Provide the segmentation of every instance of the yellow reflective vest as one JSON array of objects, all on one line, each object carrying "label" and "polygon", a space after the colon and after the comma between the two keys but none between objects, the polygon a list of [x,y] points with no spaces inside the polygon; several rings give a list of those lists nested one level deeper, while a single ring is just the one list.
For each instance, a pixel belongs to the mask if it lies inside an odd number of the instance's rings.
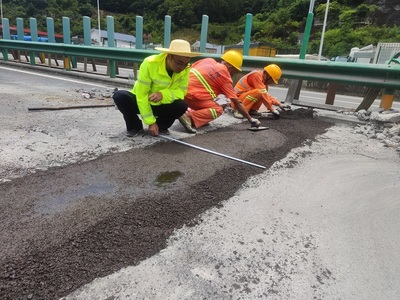
[{"label": "yellow reflective vest", "polygon": [[[150,106],[157,106],[163,104],[168,104],[173,102],[178,99],[183,100],[187,91],[189,74],[190,70],[189,66],[179,73],[173,73],[172,78],[168,75],[166,68],[166,53],[154,55],[145,58],[140,67],[138,78],[130,92],[136,95],[137,103],[140,113],[142,119],[145,124],[150,125],[156,123],[156,119]],[[161,101],[156,103],[148,100],[149,95],[155,92],[161,92],[163,96]]]}]

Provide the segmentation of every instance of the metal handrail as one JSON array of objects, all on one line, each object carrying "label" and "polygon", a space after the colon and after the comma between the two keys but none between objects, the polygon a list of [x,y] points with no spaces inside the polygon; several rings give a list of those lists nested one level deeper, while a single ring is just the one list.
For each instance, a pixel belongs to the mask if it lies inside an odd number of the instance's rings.
[{"label": "metal handrail", "polygon": [[66,56],[74,56],[99,59],[104,59],[120,61],[135,62],[141,62],[148,56],[159,52],[152,50],[142,50],[122,48],[114,48],[90,46],[78,45],[73,45],[56,43],[29,42],[14,40],[0,40],[0,50],[16,50],[34,52],[56,54]]},{"label": "metal handrail", "polygon": [[[283,71],[282,77],[290,79],[321,81],[350,84],[378,88],[400,89],[400,65],[366,64],[362,64],[320,61],[313,61],[294,59],[244,56],[243,69],[248,71],[254,68],[261,68],[270,63],[275,63],[279,65]],[[100,47],[50,43],[30,42],[11,40],[0,40],[0,50],[4,53],[9,50],[16,50],[34,52],[57,54],[65,56],[69,56],[84,57],[90,59],[102,59],[119,61],[134,62],[140,63],[148,56],[159,52],[152,50],[148,50]],[[207,57],[220,58],[219,55],[204,53],[204,55],[196,58],[197,59]]]},{"label": "metal handrail", "polygon": [[370,87],[400,89],[400,66],[396,65],[370,64],[359,64],[347,62],[315,61],[279,58],[273,58],[247,57],[244,62],[245,67],[258,67],[273,63],[278,64],[283,71],[282,78],[305,80],[322,81],[333,83],[344,83],[354,85],[358,85]]}]

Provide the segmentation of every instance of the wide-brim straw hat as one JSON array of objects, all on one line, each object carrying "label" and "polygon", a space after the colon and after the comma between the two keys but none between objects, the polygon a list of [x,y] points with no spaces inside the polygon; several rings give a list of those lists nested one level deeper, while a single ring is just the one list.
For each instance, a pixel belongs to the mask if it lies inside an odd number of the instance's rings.
[{"label": "wide-brim straw hat", "polygon": [[202,55],[202,53],[196,52],[192,52],[191,49],[189,42],[185,40],[180,39],[176,39],[171,41],[169,48],[155,47],[154,49],[162,52],[171,54],[179,56],[190,57],[194,57]]}]

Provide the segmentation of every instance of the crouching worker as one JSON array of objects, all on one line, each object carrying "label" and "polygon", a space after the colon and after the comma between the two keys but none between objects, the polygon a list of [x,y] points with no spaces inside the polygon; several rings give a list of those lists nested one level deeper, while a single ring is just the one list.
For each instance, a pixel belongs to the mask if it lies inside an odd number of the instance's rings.
[{"label": "crouching worker", "polygon": [[[282,74],[280,67],[275,64],[266,65],[263,70],[255,70],[242,77],[235,86],[235,91],[238,97],[242,102],[249,114],[253,116],[259,116],[262,114],[258,111],[262,104],[273,114],[274,119],[278,119],[280,115],[279,111],[273,106],[277,106],[284,110],[291,107],[283,104],[272,96],[268,94],[268,85],[273,83],[277,84]],[[238,118],[243,118],[242,114],[236,108],[235,104],[231,103],[232,108],[236,110],[234,116]]]},{"label": "crouching worker", "polygon": [[241,67],[243,62],[243,57],[239,52],[231,50],[223,54],[221,63],[211,58],[207,58],[196,61],[191,67],[189,81],[188,91],[184,100],[189,105],[190,110],[179,119],[181,123],[189,133],[195,133],[196,129],[207,124],[222,115],[224,110],[222,105],[218,102],[217,96],[224,95],[228,100],[227,104],[232,101],[239,111],[246,117],[253,127],[258,127],[261,123],[256,119],[251,118],[245,108],[239,100],[233,87],[232,76],[241,71]]},{"label": "crouching worker", "polygon": [[169,48],[154,48],[163,53],[150,56],[145,59],[140,66],[138,78],[133,87],[130,91],[122,90],[115,92],[113,96],[114,101],[117,107],[124,117],[127,131],[127,136],[133,137],[143,132],[143,125],[142,120],[148,127],[148,131],[150,135],[155,136],[159,134],[169,134],[169,128],[174,122],[177,119],[184,114],[187,109],[187,105],[183,100],[187,90],[189,73],[190,67],[189,63],[191,58],[202,54],[191,52],[189,41],[177,39],[172,41]]}]

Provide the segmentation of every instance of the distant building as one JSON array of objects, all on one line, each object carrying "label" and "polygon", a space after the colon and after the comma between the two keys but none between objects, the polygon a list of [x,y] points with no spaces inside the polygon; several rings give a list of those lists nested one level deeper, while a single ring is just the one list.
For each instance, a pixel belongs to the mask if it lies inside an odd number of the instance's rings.
[{"label": "distant building", "polygon": [[[277,50],[275,46],[269,43],[265,42],[256,42],[254,43],[250,43],[249,47],[249,51],[248,55],[251,56],[271,57],[275,57],[277,53]],[[240,43],[235,45],[224,46],[224,52],[230,50],[235,50],[241,53],[243,53],[243,42]]]},{"label": "distant building", "polygon": [[385,64],[396,54],[400,52],[400,43],[378,43],[377,48],[373,62],[373,63],[380,64]]},{"label": "distant building", "polygon": [[[205,52],[207,53],[218,54],[222,54],[224,45],[218,45],[207,43],[206,42],[206,47]],[[195,43],[191,45],[191,50],[195,52],[200,52],[200,41],[196,41]]]},{"label": "distant building", "polygon": [[361,48],[355,47],[352,48],[349,56],[354,62],[359,63],[372,63],[375,56],[376,51],[376,47],[371,44],[369,45]]},{"label": "distant building", "polygon": [[[114,33],[114,41],[115,47],[128,48],[134,48],[136,44],[136,37],[132,35],[125,34],[119,33]],[[100,43],[99,40],[99,30],[97,29],[91,29],[91,38],[92,44],[102,45],[103,46],[107,46],[108,44],[108,40],[107,31],[103,30],[100,30]]]},{"label": "distant building", "polygon": [[[297,59],[299,59],[300,55],[301,54],[278,54],[274,57],[279,58]],[[305,60],[319,60],[319,58],[317,54],[306,54],[305,56]],[[321,56],[320,60],[322,61],[326,61],[329,60],[325,57]]]},{"label": "distant building", "polygon": [[[11,39],[18,39],[17,34],[17,27],[15,26],[9,26],[10,34],[11,36],[15,36]],[[63,41],[63,35],[61,34],[54,34],[55,41],[58,43],[62,43]],[[38,37],[38,39],[41,38],[43,39],[48,37],[48,33],[46,32],[41,31],[37,31]],[[24,35],[31,35],[31,33],[30,29],[25,29],[24,27],[23,31]],[[0,24],[0,30],[2,33],[4,29],[3,28],[2,24]],[[43,40],[38,40],[41,41],[45,41]]]},{"label": "distant building", "polygon": [[385,64],[396,54],[400,52],[400,43],[378,43],[377,46],[371,45],[366,46],[362,48],[355,47],[351,49],[350,56],[355,62],[362,63],[366,63]]},{"label": "distant building", "polygon": [[[277,54],[277,49],[273,45],[269,43],[256,42],[250,44],[249,49],[249,56],[256,56],[273,57]],[[239,52],[239,53],[243,53],[243,40],[239,43],[234,45],[221,45],[206,43],[205,53],[218,54],[222,54],[229,50],[235,50]],[[200,41],[196,41],[191,47],[192,51],[196,52],[200,52]]]}]

